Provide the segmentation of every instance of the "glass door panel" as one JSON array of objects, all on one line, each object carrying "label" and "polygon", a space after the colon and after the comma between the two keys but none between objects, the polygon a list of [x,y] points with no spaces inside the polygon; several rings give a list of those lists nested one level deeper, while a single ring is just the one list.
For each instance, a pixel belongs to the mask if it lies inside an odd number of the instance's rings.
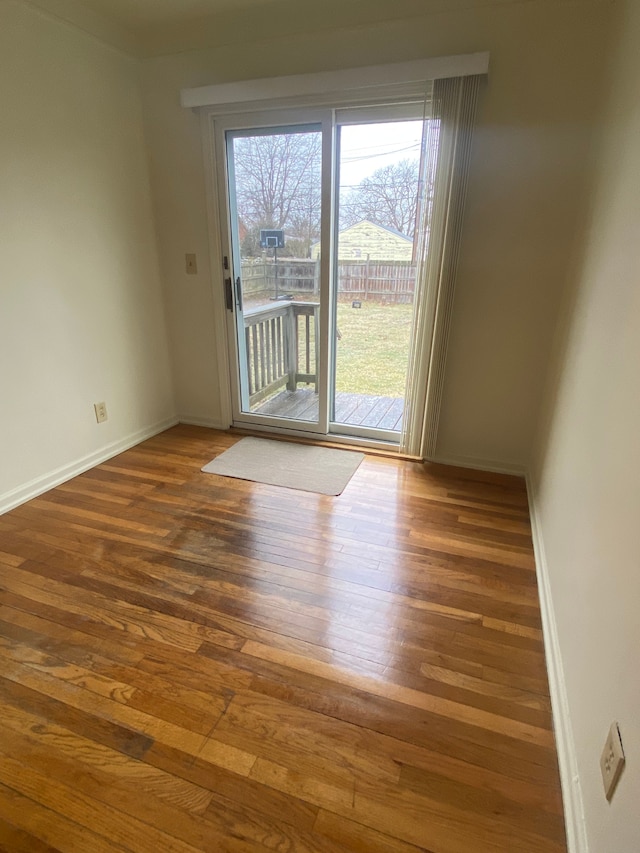
[{"label": "glass door panel", "polygon": [[299,427],[319,426],[320,398],[320,262],[319,245],[322,215],[322,172],[323,132],[319,124],[275,128],[226,131],[229,214],[232,250],[233,279],[228,281],[228,300],[235,303],[236,360],[238,368],[237,416],[254,416],[268,423],[270,419],[298,422]]},{"label": "glass door panel", "polygon": [[338,230],[336,242],[335,307],[336,333],[332,390],[332,431],[356,435],[369,435],[397,442],[401,434],[414,308],[416,253],[414,242],[420,194],[419,178],[424,123],[421,119],[370,123],[346,124],[339,127],[339,145]]}]

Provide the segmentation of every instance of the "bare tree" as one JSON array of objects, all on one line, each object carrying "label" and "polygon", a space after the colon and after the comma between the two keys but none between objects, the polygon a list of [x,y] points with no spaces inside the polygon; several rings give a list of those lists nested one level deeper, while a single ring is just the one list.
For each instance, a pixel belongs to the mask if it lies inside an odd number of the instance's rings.
[{"label": "bare tree", "polygon": [[379,225],[392,228],[412,238],[415,230],[418,200],[419,165],[417,160],[406,159],[378,169],[354,187],[343,193],[340,202],[340,228],[346,228],[365,218]]},{"label": "bare tree", "polygon": [[311,243],[319,238],[321,214],[321,133],[316,131],[279,133],[234,138],[233,146],[237,211],[246,231],[243,247],[243,254],[256,254],[259,250],[259,230],[263,228],[284,230],[297,250],[308,254]]}]

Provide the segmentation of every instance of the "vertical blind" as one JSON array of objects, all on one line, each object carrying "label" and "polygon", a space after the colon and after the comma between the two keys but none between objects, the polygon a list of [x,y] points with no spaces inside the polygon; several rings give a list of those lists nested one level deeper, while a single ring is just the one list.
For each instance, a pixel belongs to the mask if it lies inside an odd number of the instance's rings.
[{"label": "vertical blind", "polygon": [[429,459],[435,457],[447,350],[460,248],[464,206],[469,171],[473,126],[482,75],[438,79],[434,81],[429,118],[425,117],[420,179],[421,196],[418,226],[416,286],[414,316],[411,338],[401,449],[404,453]]}]

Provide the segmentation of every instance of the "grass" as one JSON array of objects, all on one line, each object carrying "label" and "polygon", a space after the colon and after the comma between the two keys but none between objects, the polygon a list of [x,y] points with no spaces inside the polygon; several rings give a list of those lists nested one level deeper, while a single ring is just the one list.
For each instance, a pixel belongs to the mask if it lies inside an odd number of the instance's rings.
[{"label": "grass", "polygon": [[362,308],[352,308],[350,303],[338,303],[337,314],[337,326],[342,338],[337,341],[336,374],[336,391],[341,392],[396,397],[404,397],[413,305],[383,305],[371,302],[362,302]]}]

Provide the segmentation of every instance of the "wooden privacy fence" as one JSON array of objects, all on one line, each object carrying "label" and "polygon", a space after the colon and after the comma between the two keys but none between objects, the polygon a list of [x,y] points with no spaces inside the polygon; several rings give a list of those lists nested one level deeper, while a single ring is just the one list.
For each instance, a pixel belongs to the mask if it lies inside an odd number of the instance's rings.
[{"label": "wooden privacy fence", "polygon": [[275,302],[269,305],[249,308],[244,312],[245,340],[250,407],[254,406],[284,387],[295,392],[298,383],[313,384],[316,393],[318,389],[317,367],[319,363],[318,350],[318,316],[319,304],[311,302]]},{"label": "wooden privacy fence", "polygon": [[344,261],[338,263],[338,298],[342,297],[351,300],[373,301],[391,303],[412,303],[415,291],[416,266],[408,262],[356,261]]},{"label": "wooden privacy fence", "polygon": [[[337,273],[338,283],[337,291],[339,299],[384,302],[393,304],[413,302],[415,290],[416,266],[409,261],[339,261]],[[242,267],[243,296],[249,302],[290,294],[297,296],[317,296],[319,292],[319,261],[302,259],[279,259],[277,265],[271,259],[258,262],[244,261]]]},{"label": "wooden privacy fence", "polygon": [[277,265],[271,260],[267,260],[256,263],[249,261],[242,261],[242,274],[243,296],[245,300],[253,301],[290,294],[313,296],[319,293],[319,261],[290,259],[279,259]]}]

